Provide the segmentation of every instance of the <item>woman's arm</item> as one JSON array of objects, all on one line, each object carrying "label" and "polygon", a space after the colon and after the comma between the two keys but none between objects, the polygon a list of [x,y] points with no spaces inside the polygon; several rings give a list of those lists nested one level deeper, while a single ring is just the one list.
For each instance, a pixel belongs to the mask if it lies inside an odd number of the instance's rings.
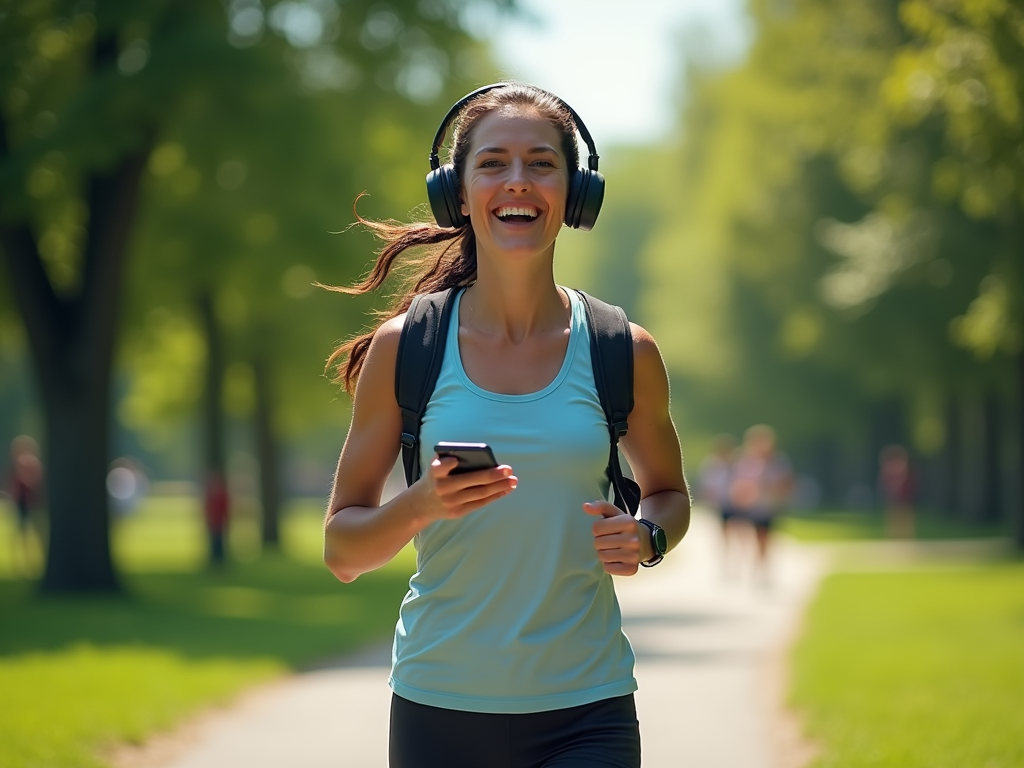
[{"label": "woman's arm", "polygon": [[[631,323],[634,349],[634,408],[628,419],[628,432],[619,442],[641,489],[641,516],[665,529],[668,551],[679,543],[690,525],[690,497],[683,471],[679,441],[669,413],[669,384],[664,364],[654,339],[640,326]],[[584,504],[584,511],[598,518],[593,525],[594,545],[607,573],[623,576],[635,575],[641,563],[650,559],[655,555],[649,529],[606,500]]]},{"label": "woman's arm", "polygon": [[379,504],[385,483],[393,468],[400,448],[401,417],[394,393],[394,381],[398,346],[404,315],[384,323],[376,333],[367,354],[355,391],[351,426],[340,456],[325,522],[324,561],[340,581],[350,582],[362,574],[386,564],[421,530],[436,520],[458,518],[513,490],[517,482],[509,466],[449,477],[448,473],[458,462],[453,458],[433,461],[419,480],[386,504]]},{"label": "woman's arm", "polygon": [[[641,516],[665,529],[669,550],[675,547],[687,532],[690,521],[690,495],[684,472],[678,436],[671,418],[669,382],[665,365],[654,338],[642,326],[631,324],[634,343],[634,408],[628,419],[628,431],[621,441],[622,448],[641,490]],[[647,528],[641,529],[641,562],[654,555]]]}]

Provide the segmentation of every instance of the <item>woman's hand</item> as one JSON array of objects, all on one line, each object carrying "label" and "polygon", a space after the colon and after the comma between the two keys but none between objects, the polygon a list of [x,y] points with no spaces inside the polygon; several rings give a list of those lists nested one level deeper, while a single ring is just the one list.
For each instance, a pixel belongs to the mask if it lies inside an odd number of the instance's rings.
[{"label": "woman's hand", "polygon": [[422,515],[430,521],[458,519],[510,493],[517,487],[518,481],[509,465],[453,475],[449,474],[459,464],[455,457],[439,458],[436,454],[428,469],[414,486],[419,497],[417,502]]},{"label": "woman's hand", "polygon": [[637,573],[641,561],[650,557],[653,553],[644,554],[643,539],[644,532],[639,531],[640,526],[636,519],[607,501],[596,501],[583,504],[584,511],[598,518],[593,524],[592,529],[597,555],[607,573],[622,576],[629,576]]}]

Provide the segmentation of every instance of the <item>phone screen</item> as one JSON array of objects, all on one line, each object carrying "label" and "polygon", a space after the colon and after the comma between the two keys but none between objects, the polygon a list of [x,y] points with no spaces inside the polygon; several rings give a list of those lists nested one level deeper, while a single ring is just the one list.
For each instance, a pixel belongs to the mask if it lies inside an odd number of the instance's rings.
[{"label": "phone screen", "polygon": [[434,448],[439,457],[443,458],[450,456],[455,457],[459,463],[451,472],[452,475],[459,474],[497,467],[498,464],[489,445],[480,443],[439,442]]}]

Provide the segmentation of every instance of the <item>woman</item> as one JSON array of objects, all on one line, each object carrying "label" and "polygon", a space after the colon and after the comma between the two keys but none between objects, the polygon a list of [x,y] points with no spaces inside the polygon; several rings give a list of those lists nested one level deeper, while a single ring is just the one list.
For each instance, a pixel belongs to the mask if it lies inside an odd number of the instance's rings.
[{"label": "woman", "polygon": [[[402,227],[364,221],[387,241],[369,278],[350,292],[364,292],[380,286],[396,258],[413,245],[445,246],[420,274],[414,293],[464,286],[457,297],[442,369],[421,426],[421,477],[391,501],[379,503],[400,447],[401,416],[393,391],[398,342],[411,294],[376,329],[341,346],[330,359],[347,388],[356,382],[351,428],[341,453],[325,526],[325,563],[345,583],[388,562],[412,539],[417,545],[417,566],[397,624],[393,659],[390,758],[392,768],[479,768],[486,766],[639,766],[639,736],[634,703],[633,653],[623,633],[611,575],[632,576],[643,562],[657,560],[652,529],[606,501],[609,435],[593,381],[585,316],[578,295],[554,283],[554,243],[564,220],[571,175],[579,166],[573,114],[559,98],[530,85],[504,84],[471,96],[456,117],[451,149],[462,225],[452,230],[423,224]],[[669,415],[667,375],[654,339],[634,324],[635,404],[621,445],[642,491],[642,517],[664,530],[668,551],[681,540],[689,524],[689,501],[677,437]],[[438,459],[431,448],[439,441],[487,442],[502,465],[452,476],[455,458]]]},{"label": "woman", "polygon": [[793,479],[791,466],[787,457],[777,449],[775,432],[769,425],[759,424],[746,429],[742,450],[733,467],[730,491],[730,500],[738,516],[752,526],[755,532],[757,551],[757,573],[762,585],[769,586],[768,562],[769,538],[775,519],[782,512],[792,493]]}]

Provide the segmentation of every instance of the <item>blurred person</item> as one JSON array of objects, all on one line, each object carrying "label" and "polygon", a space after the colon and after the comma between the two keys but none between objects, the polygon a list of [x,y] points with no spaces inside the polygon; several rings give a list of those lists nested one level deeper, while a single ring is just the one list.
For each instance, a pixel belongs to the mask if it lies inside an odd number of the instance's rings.
[{"label": "blurred person", "polygon": [[37,556],[41,558],[42,545],[37,516],[41,510],[43,494],[44,471],[38,444],[30,435],[21,435],[14,438],[10,444],[11,464],[8,481],[8,488],[15,511],[17,532],[14,544],[15,550],[15,568],[26,575],[31,575]]},{"label": "blurred person", "polygon": [[223,567],[226,563],[226,537],[230,511],[230,497],[227,480],[223,472],[211,472],[207,477],[204,496],[204,511],[209,543],[209,561],[211,566],[215,568]]},{"label": "blurred person", "polygon": [[896,444],[889,444],[881,450],[879,458],[880,465],[878,481],[878,488],[884,511],[886,535],[891,538],[915,538],[915,516],[914,501],[916,484],[908,453],[903,446]]},{"label": "blurred person", "polygon": [[[343,583],[384,565],[413,539],[418,563],[400,612],[393,649],[390,768],[639,767],[640,746],[635,704],[634,654],[623,631],[612,575],[633,576],[642,565],[653,566],[681,540],[689,524],[689,501],[677,434],[669,416],[667,373],[654,340],[643,328],[632,324],[635,405],[620,443],[642,491],[641,521],[608,502],[609,430],[596,388],[590,353],[590,328],[582,296],[555,283],[553,269],[556,236],[573,215],[573,190],[596,181],[596,152],[583,124],[560,98],[532,86],[510,83],[480,89],[460,100],[441,123],[435,149],[453,117],[452,164],[439,170],[449,175],[448,216],[433,207],[436,218],[454,228],[426,224],[388,225],[361,220],[385,239],[372,279],[348,291],[361,294],[381,285],[396,258],[413,246],[436,245],[417,276],[416,290],[425,293],[451,289],[453,307],[438,379],[422,421],[419,457],[425,472],[383,505],[380,498],[400,448],[403,419],[394,393],[399,341],[412,294],[402,295],[377,328],[339,348],[331,359],[346,386],[356,381],[351,427],[341,453],[325,522],[325,563]],[[455,475],[456,459],[438,457],[432,446],[451,439],[487,443],[504,465]],[[591,172],[580,168],[577,129],[591,147]]]},{"label": "blurred person", "polygon": [[730,499],[730,489],[734,462],[736,457],[737,441],[732,434],[720,434],[712,440],[712,452],[701,462],[698,472],[698,494],[701,501],[720,517],[722,528],[723,556],[723,573],[727,573],[731,554],[735,549],[743,534],[742,520],[738,518]]},{"label": "blurred person", "polygon": [[743,445],[734,464],[730,489],[730,499],[737,516],[753,527],[756,539],[757,565],[759,575],[764,584],[768,583],[768,558],[770,533],[776,519],[789,501],[793,486],[793,474],[788,458],[777,450],[775,432],[770,426],[759,424],[751,427],[745,432]]},{"label": "blurred person", "polygon": [[124,517],[129,515],[136,511],[140,502],[146,495],[149,485],[148,479],[144,470],[137,460],[126,456],[114,460],[107,475],[106,484],[111,501],[113,509],[119,516]]}]

